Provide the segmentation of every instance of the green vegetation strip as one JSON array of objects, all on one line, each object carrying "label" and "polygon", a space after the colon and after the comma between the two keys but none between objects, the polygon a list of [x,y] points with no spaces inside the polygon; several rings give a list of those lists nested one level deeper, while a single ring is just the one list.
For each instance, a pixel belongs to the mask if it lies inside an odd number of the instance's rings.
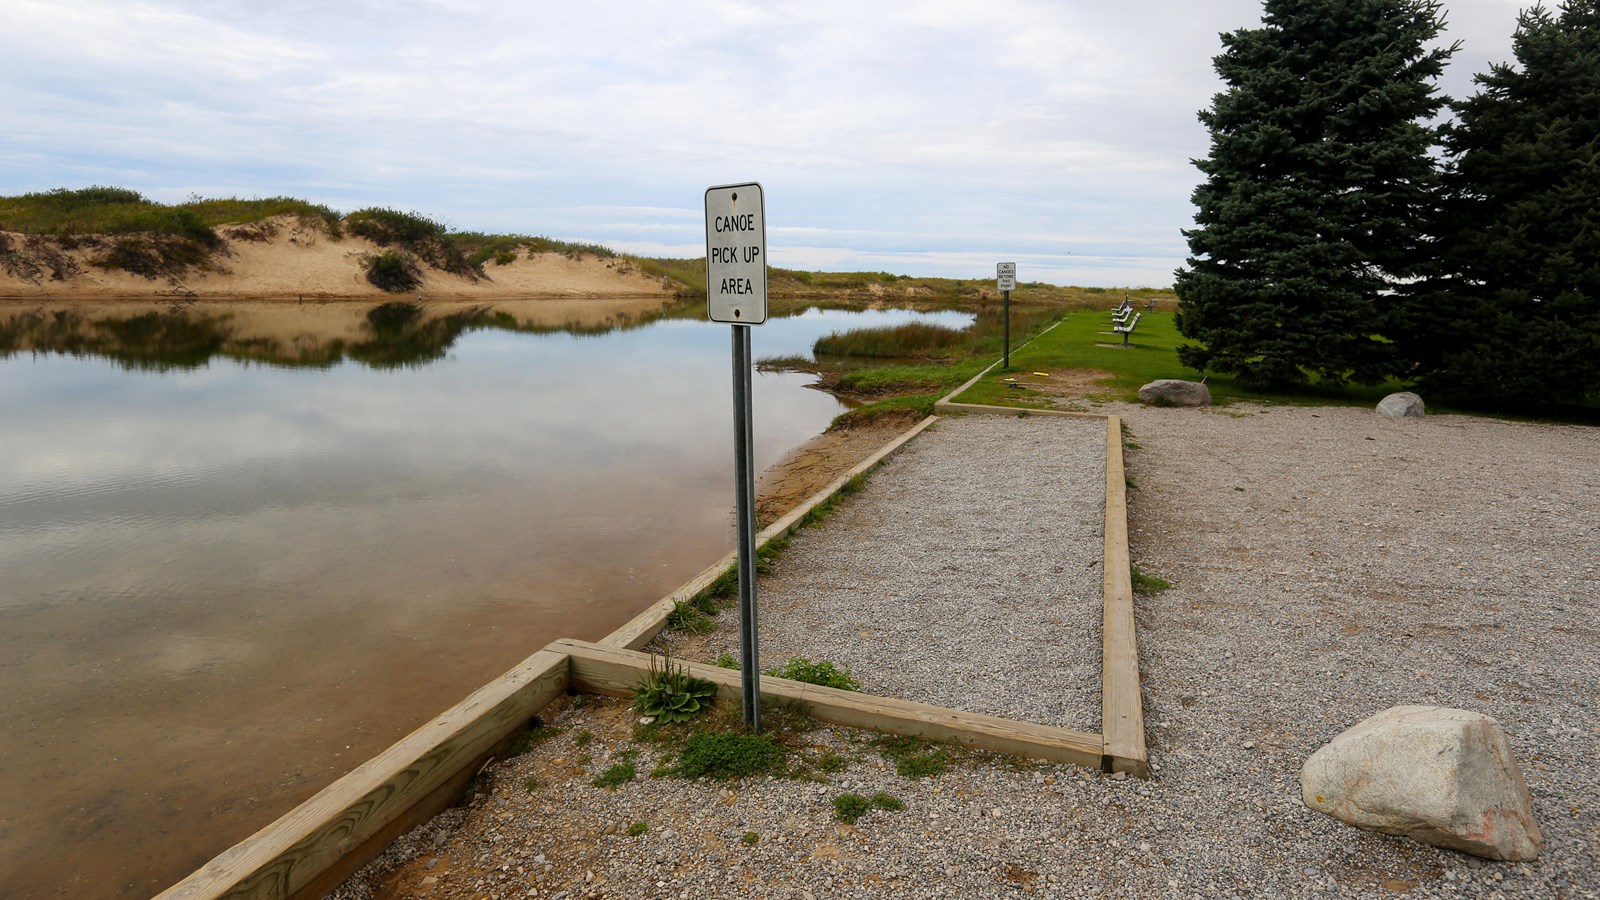
[{"label": "green vegetation strip", "polygon": [[[1034,371],[1056,375],[1077,369],[1101,373],[1086,390],[1090,401],[1137,400],[1137,390],[1146,383],[1163,378],[1198,380],[1203,376],[1178,362],[1177,347],[1184,340],[1177,332],[1171,313],[1145,311],[1126,348],[1121,345],[1122,336],[1110,332],[1110,309],[1069,311],[1057,326],[1012,353],[1009,372],[998,366],[953,400],[957,402],[1025,407],[1052,405],[1039,391],[1026,389],[1027,383],[1041,381]],[[1297,390],[1254,391],[1241,387],[1233,376],[1212,376],[1205,379],[1215,403],[1247,399],[1308,405],[1375,403],[1389,392],[1404,389],[1394,381],[1371,387],[1326,388],[1313,384]],[[1010,387],[1007,377],[1024,384],[1024,391]]]}]

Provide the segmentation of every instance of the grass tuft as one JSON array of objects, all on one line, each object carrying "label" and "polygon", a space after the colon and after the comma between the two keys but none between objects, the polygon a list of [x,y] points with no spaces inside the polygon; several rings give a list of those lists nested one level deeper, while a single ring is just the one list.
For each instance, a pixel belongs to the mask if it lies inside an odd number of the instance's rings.
[{"label": "grass tuft", "polygon": [[1169,589],[1172,585],[1168,581],[1159,577],[1145,574],[1135,567],[1130,566],[1130,573],[1133,590],[1137,593],[1143,595],[1153,595]]},{"label": "grass tuft", "polygon": [[691,734],[686,741],[672,770],[674,776],[688,779],[704,777],[723,780],[761,774],[779,774],[783,771],[786,754],[785,749],[769,734],[746,734],[701,731]]},{"label": "grass tuft", "polygon": [[603,773],[592,780],[591,784],[596,787],[607,789],[615,789],[628,782],[634,780],[637,774],[636,766],[631,762],[625,762],[612,765]]},{"label": "grass tuft", "polygon": [[792,657],[784,665],[766,670],[763,674],[848,691],[859,691],[861,686],[859,681],[851,676],[848,671],[839,669],[830,661],[814,662],[804,657]]}]

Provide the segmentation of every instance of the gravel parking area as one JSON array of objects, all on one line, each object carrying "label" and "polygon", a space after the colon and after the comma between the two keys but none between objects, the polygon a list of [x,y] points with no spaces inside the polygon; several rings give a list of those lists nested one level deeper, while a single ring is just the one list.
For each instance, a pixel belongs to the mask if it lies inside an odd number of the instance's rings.
[{"label": "gravel parking area", "polygon": [[[648,777],[656,751],[630,742],[631,713],[617,701],[551,711],[562,735],[488,771],[473,805],[444,815],[396,845],[385,865],[353,880],[336,896],[509,897],[1106,897],[1277,896],[1600,897],[1600,430],[1447,416],[1389,422],[1364,409],[1240,407],[1204,410],[1109,406],[1130,424],[1130,537],[1135,564],[1173,587],[1135,602],[1153,777],[1147,782],[978,755],[935,777],[907,778],[860,732],[819,728],[812,750],[846,761],[825,783],[764,778],[722,783]],[[999,465],[995,448],[1034,439],[1045,419],[966,417],[922,436],[820,529],[797,539],[763,589],[765,660],[792,653],[847,662],[870,690],[929,691],[917,698],[1082,728],[1086,694],[1029,706],[1079,665],[1076,635],[1010,612],[1025,590],[1001,579],[971,597],[983,614],[941,600],[919,619],[909,598],[949,576],[922,545],[947,538],[959,568],[1003,570],[1006,553],[1038,553],[1058,598],[1101,576],[1074,572],[1069,553],[1047,545],[1020,511],[949,498],[933,508],[952,530],[915,528],[899,478],[945,465],[931,481],[981,483],[991,470],[1033,483],[1048,479],[1049,443]],[[1491,714],[1504,725],[1528,781],[1546,847],[1535,863],[1494,863],[1352,828],[1304,808],[1298,794],[1300,764],[1343,727],[1405,702],[1455,706]],[[851,826],[834,820],[832,799],[843,792],[891,794],[905,809],[871,811]],[[834,542],[886,563],[870,577],[825,576],[822,552]],[[635,750],[640,777],[613,790],[591,786],[590,779]],[[1005,653],[980,676],[955,670],[953,650],[928,651],[931,640],[975,656]],[[903,684],[891,680],[925,656],[946,658]],[[1059,634],[1059,658],[1030,645],[1038,633]]]}]

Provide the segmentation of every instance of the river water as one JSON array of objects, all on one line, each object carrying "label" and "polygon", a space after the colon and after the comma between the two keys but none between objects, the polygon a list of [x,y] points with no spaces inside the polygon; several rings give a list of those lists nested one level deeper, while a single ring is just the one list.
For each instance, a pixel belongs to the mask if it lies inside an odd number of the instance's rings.
[{"label": "river water", "polygon": [[[732,456],[729,328],[693,318],[630,319],[627,315],[561,329],[482,311],[443,316],[400,305],[324,313],[325,323],[244,327],[227,308],[191,304],[106,318],[48,305],[0,317],[0,896],[147,896],[169,885],[554,638],[599,638],[731,548]],[[843,406],[795,373],[760,374],[755,381],[756,466],[764,468],[824,429]],[[803,354],[827,331],[919,318],[909,311],[811,312],[770,321],[752,334],[756,356]],[[971,317],[942,312],[921,317],[961,326]]]}]

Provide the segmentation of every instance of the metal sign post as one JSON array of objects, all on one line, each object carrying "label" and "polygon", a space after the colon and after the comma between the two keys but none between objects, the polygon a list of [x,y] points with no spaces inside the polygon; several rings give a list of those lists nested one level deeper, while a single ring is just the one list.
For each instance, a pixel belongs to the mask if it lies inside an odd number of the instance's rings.
[{"label": "metal sign post", "polygon": [[734,409],[737,555],[741,648],[741,673],[744,721],[753,732],[760,733],[759,684],[760,677],[756,599],[751,328],[767,319],[767,280],[764,195],[758,182],[708,188],[705,198],[708,318],[732,325],[733,397]]},{"label": "metal sign post", "polygon": [[1004,322],[1004,345],[1003,370],[1009,370],[1010,331],[1009,310],[1010,293],[1015,289],[1016,267],[1015,262],[999,262],[997,266],[997,287],[1002,292],[1004,300],[1003,314]]}]

